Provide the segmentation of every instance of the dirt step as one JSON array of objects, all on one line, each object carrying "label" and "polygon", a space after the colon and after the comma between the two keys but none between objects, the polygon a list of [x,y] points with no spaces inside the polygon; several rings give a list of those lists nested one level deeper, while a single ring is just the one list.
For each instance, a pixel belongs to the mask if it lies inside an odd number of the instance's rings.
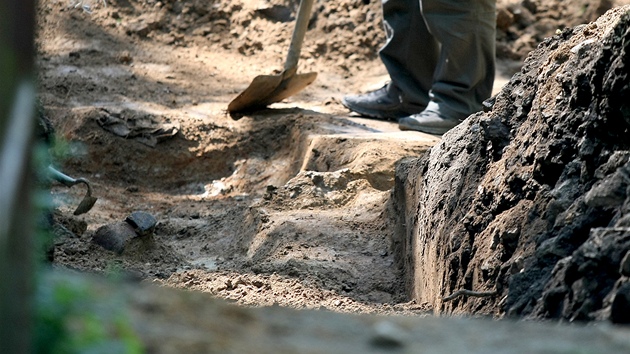
[{"label": "dirt step", "polygon": [[[192,288],[228,297],[244,304],[270,300],[288,306],[312,308],[322,306],[344,311],[355,311],[367,304],[398,303],[406,301],[403,279],[392,244],[394,228],[388,211],[395,166],[402,158],[419,156],[439,140],[435,137],[412,132],[381,132],[367,125],[341,119],[332,119],[316,115],[308,118],[321,119],[316,128],[285,133],[284,152],[277,152],[269,161],[253,157],[245,160],[234,175],[212,184],[227,189],[226,197],[239,193],[238,182],[249,177],[246,173],[256,167],[257,175],[273,175],[279,183],[242,197],[242,208],[214,205],[220,194],[194,202],[209,205],[208,215],[200,215],[198,220],[187,220],[184,206],[176,207],[168,213],[168,218],[159,234],[170,246],[179,251],[193,267],[184,267],[164,282],[172,286]],[[232,289],[235,282],[254,283],[262,280],[271,284],[295,281],[306,291],[281,296],[271,289]],[[325,294],[334,300],[324,303],[316,294]],[[225,207],[229,208],[229,218],[225,217]],[[223,287],[219,278],[230,284]],[[241,276],[233,276],[231,272],[241,272]],[[282,174],[288,179],[280,182]]]},{"label": "dirt step", "polygon": [[416,157],[421,155],[440,140],[436,137],[427,134],[398,132],[366,133],[358,133],[319,135],[310,136],[308,146],[303,159],[301,171],[317,171],[321,172],[336,171],[343,169],[349,169],[356,178],[365,178],[373,188],[380,190],[390,190],[394,185],[395,164],[405,157]]}]

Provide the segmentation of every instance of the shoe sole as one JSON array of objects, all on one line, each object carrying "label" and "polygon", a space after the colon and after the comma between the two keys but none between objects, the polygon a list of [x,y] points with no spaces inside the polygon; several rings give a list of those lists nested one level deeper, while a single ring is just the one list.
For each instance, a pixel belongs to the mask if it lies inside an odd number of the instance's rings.
[{"label": "shoe sole", "polygon": [[399,122],[399,129],[405,131],[417,131],[430,134],[437,135],[442,135],[454,128],[457,124],[452,127],[448,128],[430,127],[419,125],[409,124],[403,120]]},{"label": "shoe sole", "polygon": [[390,121],[394,121],[395,122],[399,119],[414,114],[419,113],[423,110],[419,110],[418,112],[404,113],[395,114],[393,111],[391,114],[383,113],[383,111],[374,110],[366,109],[362,107],[351,104],[344,99],[341,100],[342,105],[350,110],[363,116],[367,118]]}]

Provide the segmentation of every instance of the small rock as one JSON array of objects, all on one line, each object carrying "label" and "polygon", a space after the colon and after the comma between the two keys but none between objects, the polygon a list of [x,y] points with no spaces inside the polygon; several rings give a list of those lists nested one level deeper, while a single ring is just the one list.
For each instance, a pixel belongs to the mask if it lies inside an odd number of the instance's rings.
[{"label": "small rock", "polygon": [[553,237],[549,239],[542,242],[535,251],[537,256],[541,258],[544,257],[556,257],[563,258],[571,255],[571,247],[565,243],[558,237]]},{"label": "small rock", "polygon": [[404,346],[405,342],[405,338],[406,334],[404,329],[397,325],[389,321],[380,321],[374,325],[374,332],[371,339],[371,344],[378,347],[385,348],[398,348]]},{"label": "small rock", "polygon": [[497,11],[496,24],[497,28],[504,31],[508,29],[512,24],[514,24],[515,19],[513,14],[505,8],[498,8]]},{"label": "small rock", "polygon": [[119,223],[105,225],[96,230],[92,240],[95,243],[108,250],[121,254],[124,250],[129,240],[137,236],[132,226],[125,222],[117,222]]},{"label": "small rock", "polygon": [[501,233],[500,238],[502,244],[507,245],[512,244],[519,241],[518,240],[520,235],[520,231],[518,227],[514,227]]},{"label": "small rock", "polygon": [[117,57],[117,59],[120,63],[125,64],[130,64],[133,62],[133,58],[129,51],[122,51]]},{"label": "small rock", "polygon": [[482,102],[482,107],[484,112],[491,112],[494,106],[496,101],[496,97],[491,97],[493,98],[486,99],[486,100]]},{"label": "small rock", "polygon": [[157,224],[157,219],[149,213],[142,211],[136,211],[131,213],[125,220],[128,224],[132,226],[135,232],[140,236],[145,236],[150,234],[154,231]]},{"label": "small rock", "polygon": [[626,190],[628,186],[625,175],[621,169],[619,171],[599,182],[592,187],[590,191],[586,194],[585,199],[586,204],[593,207],[615,207],[623,204],[626,198]]},{"label": "small rock", "polygon": [[132,34],[134,33],[142,37],[146,37],[150,32],[151,31],[149,25],[146,23],[137,21],[131,23],[126,26],[126,29],[128,34]]},{"label": "small rock", "polygon": [[126,29],[127,34],[136,34],[141,37],[145,37],[151,32],[161,27],[163,20],[162,14],[148,14],[150,13],[142,15],[133,21],[127,24]]},{"label": "small rock", "polygon": [[285,6],[279,5],[275,5],[271,6],[267,6],[261,7],[255,10],[255,12],[272,21],[283,22],[290,22],[293,18],[291,9]]}]

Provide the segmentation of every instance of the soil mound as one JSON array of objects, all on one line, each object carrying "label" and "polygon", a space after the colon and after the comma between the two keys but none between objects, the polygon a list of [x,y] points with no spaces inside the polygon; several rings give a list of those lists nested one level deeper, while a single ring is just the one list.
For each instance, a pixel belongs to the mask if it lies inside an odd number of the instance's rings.
[{"label": "soil mound", "polygon": [[[139,0],[135,1],[119,0],[108,0],[108,7],[103,9],[101,2],[91,1],[91,9],[102,9],[107,11],[93,11],[92,18],[122,35],[126,35],[141,41],[150,40],[174,47],[204,46],[211,50],[237,52],[245,56],[257,56],[281,53],[286,50],[299,2],[294,0],[242,0],[225,2],[192,0],[187,1],[175,0]],[[365,61],[376,59],[378,50],[385,41],[381,12],[381,1],[372,0],[343,0],[335,2],[315,1],[302,56],[305,60],[305,70],[311,70],[316,60],[327,61],[329,70],[341,71],[351,75],[365,68]],[[567,2],[540,0],[498,0],[497,5],[497,53],[499,58],[521,60],[542,41],[557,31],[592,21],[614,6],[628,4],[627,0],[582,0]],[[133,61],[132,57],[123,54],[116,59],[123,61]]]},{"label": "soil mound", "polygon": [[557,31],[594,21],[614,6],[627,4],[627,2],[606,0],[578,0],[567,2],[536,0],[498,0],[497,5],[497,54],[499,58],[522,60],[544,40],[554,35]]},{"label": "soil mound", "polygon": [[[595,22],[566,30],[544,41],[528,58],[523,68],[498,95],[486,103],[489,111],[472,116],[451,132],[423,158],[401,165],[397,173],[396,202],[407,228],[401,243],[411,285],[415,299],[433,304],[435,309],[444,313],[479,313],[573,320],[610,320],[628,323],[630,235],[630,106],[626,98],[630,96],[630,7],[624,6],[610,11]],[[443,299],[461,289],[483,293],[483,297],[463,296],[447,302]]]}]

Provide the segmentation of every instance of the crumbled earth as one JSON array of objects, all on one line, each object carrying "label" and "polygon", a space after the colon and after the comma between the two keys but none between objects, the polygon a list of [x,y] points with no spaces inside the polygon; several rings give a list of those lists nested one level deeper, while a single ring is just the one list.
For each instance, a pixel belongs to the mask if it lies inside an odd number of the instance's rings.
[{"label": "crumbled earth", "polygon": [[627,4],[627,2],[610,0],[578,0],[567,2],[536,0],[498,0],[497,5],[497,55],[501,58],[509,58],[519,60],[523,59],[546,38],[550,37],[567,28],[594,21],[600,16],[613,7]]},{"label": "crumbled earth", "polygon": [[[334,92],[340,90],[348,68],[330,66],[315,50],[353,50],[339,44],[353,41],[349,17],[334,21],[334,13],[353,6],[319,9],[321,31],[337,41],[305,45],[302,69],[320,71],[319,84],[287,103],[234,120],[224,112],[228,102],[256,75],[280,68],[291,29],[294,4],[285,4],[290,18],[274,19],[284,13],[246,3],[169,2],[111,2],[105,7],[95,2],[91,13],[59,3],[42,4],[39,37],[41,99],[45,114],[52,122],[67,154],[56,162],[65,173],[88,178],[99,201],[89,213],[78,216],[71,215],[85,191],[79,186],[68,189],[54,185],[56,234],[54,265],[200,291],[254,306],[278,304],[298,308],[328,308],[344,312],[426,313],[427,307],[409,300],[389,245],[394,230],[387,210],[396,162],[405,157],[420,155],[440,139],[427,135],[399,132],[394,125],[349,117],[337,102]],[[136,237],[124,220],[135,211],[147,211],[159,221],[154,233]],[[377,68],[377,63],[368,61],[373,43],[362,49],[363,67]],[[242,33],[265,42],[264,47],[237,36]],[[341,56],[341,67],[358,60]],[[378,71],[360,84],[383,77]],[[344,28],[345,39],[334,33]],[[367,44],[357,41],[356,49]]]},{"label": "crumbled earth", "polygon": [[[574,321],[610,320],[617,323],[628,323],[630,232],[628,221],[630,216],[630,109],[626,98],[630,93],[629,62],[630,6],[613,9],[594,23],[567,29],[543,42],[527,59],[522,69],[488,104],[490,111],[472,116],[451,132],[422,159],[403,164],[399,167],[395,200],[407,232],[400,241],[403,254],[413,259],[404,259],[416,299],[430,304],[442,313],[481,313]],[[445,297],[462,289],[484,293],[483,297],[464,296],[447,303]]]},{"label": "crumbled earth", "polygon": [[[407,224],[400,223],[392,197],[396,166],[421,156],[441,138],[413,132],[399,132],[396,125],[353,117],[338,103],[342,94],[375,88],[387,78],[376,54],[384,39],[378,1],[316,1],[297,72],[318,72],[318,80],[303,92],[269,109],[233,119],[225,111],[227,105],[256,75],[278,73],[286,57],[297,1],[97,0],[39,2],[38,59],[41,103],[57,134],[58,145],[54,163],[69,175],[88,178],[99,201],[89,213],[75,217],[72,213],[85,193],[79,186],[68,189],[53,184],[55,232],[54,266],[205,292],[251,306],[279,305],[297,308],[324,308],[345,312],[398,313],[412,314],[427,313],[438,304],[410,294],[398,235]],[[612,6],[629,3],[625,0],[564,2],[527,0],[498,2],[498,54],[502,70],[509,76],[520,68],[521,60],[549,34],[593,19]],[[159,221],[153,234],[125,238],[123,251],[110,251],[92,242],[98,228],[122,222],[134,211],[147,211]],[[509,310],[493,301],[469,308],[456,301],[454,309],[469,313],[501,313]],[[521,101],[521,115],[533,110],[527,96],[514,88],[522,83],[514,80],[509,88]],[[503,126],[497,126],[497,140],[488,151],[501,158]],[[556,131],[532,129],[524,132],[546,139]],[[557,174],[563,162],[543,160]],[[478,203],[505,203],[494,194]],[[454,285],[471,277],[454,271]],[[504,104],[501,97],[511,97],[506,88],[497,100],[495,111]],[[445,188],[452,197],[462,197],[460,190]],[[565,29],[563,37],[586,31]],[[518,314],[534,313],[511,305]],[[401,199],[413,204],[413,193]],[[542,183],[533,177],[522,183]],[[549,205],[536,206],[542,214]],[[535,78],[524,69],[522,77]],[[584,110],[579,104],[566,109]],[[548,185],[555,177],[543,176]],[[478,183],[465,187],[477,190]]]}]

